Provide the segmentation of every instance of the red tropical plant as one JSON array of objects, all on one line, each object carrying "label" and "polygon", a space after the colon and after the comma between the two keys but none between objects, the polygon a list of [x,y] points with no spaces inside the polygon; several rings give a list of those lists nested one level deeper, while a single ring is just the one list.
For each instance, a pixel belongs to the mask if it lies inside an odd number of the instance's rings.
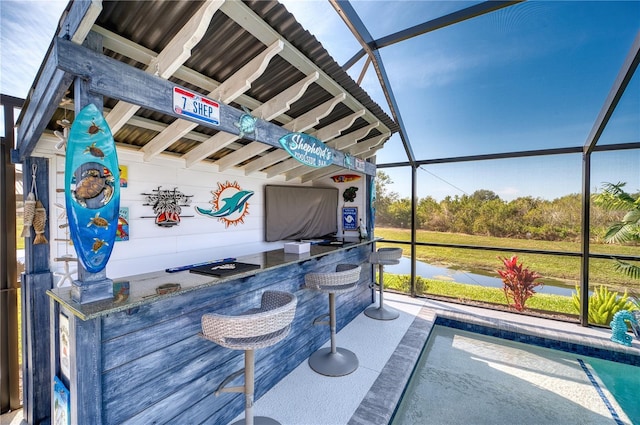
[{"label": "red tropical plant", "polygon": [[504,284],[503,288],[508,304],[513,307],[518,311],[524,311],[526,301],[537,292],[533,289],[543,285],[541,281],[535,281],[543,276],[534,271],[530,271],[528,267],[523,267],[522,263],[518,264],[518,257],[513,255],[510,259],[498,257],[503,263],[505,269],[496,271],[500,276]]}]

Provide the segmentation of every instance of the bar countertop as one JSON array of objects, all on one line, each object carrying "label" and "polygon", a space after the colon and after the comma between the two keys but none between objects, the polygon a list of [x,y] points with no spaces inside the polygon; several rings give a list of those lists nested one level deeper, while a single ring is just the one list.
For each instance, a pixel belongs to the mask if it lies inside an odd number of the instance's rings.
[{"label": "bar countertop", "polygon": [[[301,254],[293,254],[285,253],[283,248],[244,256],[238,256],[235,260],[240,262],[259,265],[260,268],[224,277],[216,277],[192,273],[188,270],[170,273],[164,271],[160,271],[136,275],[115,279],[114,284],[121,282],[129,282],[129,297],[119,297],[115,293],[113,298],[85,304],[79,304],[71,299],[71,287],[56,288],[46,291],[48,295],[82,320],[89,320],[112,313],[131,310],[146,304],[152,303],[165,298],[177,296],[188,292],[253,275],[289,265],[302,262],[339,251],[373,243],[381,240],[381,238],[374,238],[363,240],[345,238],[344,244],[334,245],[326,245],[312,244],[309,252]],[[177,291],[159,295],[155,290],[161,285],[165,285],[179,283],[180,287]]]}]

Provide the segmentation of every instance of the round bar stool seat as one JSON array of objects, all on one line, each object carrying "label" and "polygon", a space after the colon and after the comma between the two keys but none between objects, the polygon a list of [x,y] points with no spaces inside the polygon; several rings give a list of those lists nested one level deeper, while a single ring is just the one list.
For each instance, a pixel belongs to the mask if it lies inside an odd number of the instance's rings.
[{"label": "round bar stool seat", "polygon": [[369,261],[371,264],[378,265],[379,269],[379,305],[368,307],[364,313],[369,317],[378,320],[392,320],[398,318],[399,314],[397,310],[386,308],[384,305],[384,265],[398,265],[402,256],[402,248],[380,248],[377,252],[373,252],[370,254]]},{"label": "round bar stool seat", "polygon": [[[245,392],[245,418],[233,424],[264,425],[275,425],[280,423],[273,419],[259,416],[253,417],[254,379],[254,350],[267,347],[275,344],[283,339],[288,335],[295,313],[297,302],[296,296],[290,293],[279,291],[265,291],[262,296],[260,307],[251,309],[237,315],[224,315],[213,313],[204,314],[201,319],[202,329],[201,336],[226,348],[245,351],[245,367],[228,376],[219,386],[215,392],[216,396],[223,392]],[[227,384],[244,373],[245,377],[243,386],[226,388]]]},{"label": "round bar stool seat", "polygon": [[[310,289],[321,291],[329,295],[329,313],[319,316],[314,320],[314,324],[330,325],[330,347],[321,348],[310,356],[308,362],[310,367],[316,372],[326,376],[337,377],[349,374],[356,370],[359,364],[357,357],[352,351],[336,346],[336,322],[335,299],[336,294],[340,294],[352,291],[356,288],[359,280],[361,267],[357,265],[347,264],[337,265],[336,272],[322,273],[309,273],[305,275],[305,286]],[[324,319],[329,315],[329,323]]]}]

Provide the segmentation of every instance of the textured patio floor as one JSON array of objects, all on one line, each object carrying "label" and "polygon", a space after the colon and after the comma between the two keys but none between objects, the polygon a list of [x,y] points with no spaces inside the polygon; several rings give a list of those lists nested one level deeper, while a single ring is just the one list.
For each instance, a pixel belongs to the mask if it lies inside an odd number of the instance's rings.
[{"label": "textured patio floor", "polygon": [[[337,334],[337,345],[353,351],[359,357],[359,368],[351,374],[341,377],[326,377],[311,370],[306,361],[302,363],[266,394],[255,402],[254,410],[255,415],[272,417],[284,425],[364,425],[387,424],[392,415],[437,316],[533,335],[544,336],[553,339],[640,355],[640,343],[634,339],[631,349],[609,341],[610,329],[586,328],[574,324],[454,304],[387,293],[385,297],[385,305],[400,312],[398,319],[387,321],[378,321],[361,314]],[[20,425],[22,418],[21,411],[1,416],[1,425]],[[432,424],[456,424],[453,420],[441,416],[425,422]],[[243,412],[237,419],[244,417]]]},{"label": "textured patio floor", "polygon": [[[359,424],[364,425],[387,424],[400,398],[437,315],[462,321],[493,326],[505,330],[547,337],[561,341],[570,341],[578,344],[634,353],[640,356],[640,344],[634,339],[633,347],[628,349],[610,341],[610,329],[586,328],[574,324],[424,299],[418,299],[396,294],[385,294],[385,305],[400,311],[399,319],[388,321],[378,321],[361,314],[337,334],[337,345],[357,353],[360,363],[359,368],[351,374],[343,377],[328,377],[317,374],[304,362],[255,403],[255,414],[274,418],[284,425],[320,425]],[[443,417],[433,417],[425,423],[436,424],[458,424]],[[604,423],[616,423],[606,417]]]}]

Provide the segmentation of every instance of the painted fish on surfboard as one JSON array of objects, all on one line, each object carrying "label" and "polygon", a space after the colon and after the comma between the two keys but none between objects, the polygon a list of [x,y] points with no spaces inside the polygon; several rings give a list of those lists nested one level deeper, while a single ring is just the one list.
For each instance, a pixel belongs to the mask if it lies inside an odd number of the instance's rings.
[{"label": "painted fish on surfboard", "polygon": [[94,104],[88,104],[76,116],[70,130],[67,142],[65,168],[65,197],[70,236],[82,265],[88,272],[97,273],[105,268],[112,251],[118,227],[120,192],[118,160],[113,136],[102,114]]},{"label": "painted fish on surfboard", "polygon": [[332,180],[337,183],[341,183],[355,181],[360,179],[361,177],[360,175],[352,174],[342,174],[340,175],[335,175],[331,177]]}]

